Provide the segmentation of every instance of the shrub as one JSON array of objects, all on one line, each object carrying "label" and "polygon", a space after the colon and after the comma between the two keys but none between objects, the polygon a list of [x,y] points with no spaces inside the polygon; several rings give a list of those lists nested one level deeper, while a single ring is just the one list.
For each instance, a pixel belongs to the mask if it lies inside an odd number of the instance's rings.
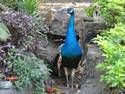
[{"label": "shrub", "polygon": [[[8,63],[8,68],[10,69],[10,73],[8,74],[12,75],[16,75],[18,78],[18,80],[13,82],[14,86],[18,89],[21,89],[27,87],[32,87],[34,91],[35,94],[41,94],[45,93],[44,81],[47,80],[47,79],[49,75],[47,67],[44,65],[44,61],[38,58],[32,53],[27,52],[20,49],[11,49],[8,53],[9,56],[8,57],[7,61],[11,63]],[[40,66],[41,65],[43,66]]]},{"label": "shrub", "polygon": [[38,8],[39,4],[38,3],[39,0],[0,0],[0,3],[8,7],[13,9],[14,10],[19,11],[23,11],[29,14],[33,14]]},{"label": "shrub", "polygon": [[105,74],[101,76],[101,80],[106,82],[109,86],[110,87],[114,87],[120,89],[125,88],[125,45],[123,41],[125,40],[125,25],[121,23],[118,24],[114,27],[116,28],[106,30],[102,33],[100,34],[102,35],[98,35],[97,38],[94,39],[94,42],[98,44],[101,47],[104,54],[102,54],[106,57],[104,63],[98,65],[97,67],[100,68],[100,69],[105,71]]},{"label": "shrub", "polygon": [[98,11],[101,16],[105,18],[104,19],[108,22],[106,23],[110,26],[114,26],[116,23],[121,22],[125,22],[125,0],[94,0],[92,4],[87,10],[87,14],[91,16],[92,16],[93,12],[94,10],[95,12],[95,7],[98,6],[99,6],[99,11]]},{"label": "shrub", "polygon": [[[97,68],[104,71],[104,73],[101,77],[101,80],[106,82],[107,83],[109,87],[111,87],[115,88],[120,89],[120,90],[125,88],[125,56],[124,58],[125,54],[125,0],[94,0],[92,4],[87,10],[88,15],[93,15],[93,12],[97,10],[100,16],[101,15],[106,21],[108,26],[107,30],[104,30],[99,36],[98,34],[96,38],[94,38],[94,42],[97,43],[102,50],[105,57],[104,63],[98,65]],[[96,6],[98,6],[99,10],[98,10]]]},{"label": "shrub", "polygon": [[38,0],[17,0],[17,3],[19,7],[19,10],[22,10],[29,14],[33,14],[38,8]]},{"label": "shrub", "polygon": [[33,19],[34,17],[29,16],[24,12],[7,11],[3,13],[2,12],[1,17],[2,21],[5,23],[9,30],[12,36],[10,40],[7,41],[7,43],[3,43],[2,46],[2,48],[0,50],[0,62],[1,60],[0,69],[2,66],[3,71],[1,72],[6,76],[10,75],[14,75],[18,76],[19,80],[13,82],[14,86],[18,89],[20,89],[31,86],[33,88],[34,94],[45,94],[44,85],[43,83],[45,79],[46,80],[49,75],[46,70],[47,70],[47,68],[44,64],[43,65],[44,61],[38,58],[32,53],[28,52],[27,45],[30,49],[30,45],[32,42],[33,34],[42,30],[36,27],[38,27],[35,23]]},{"label": "shrub", "polygon": [[16,0],[0,0],[0,3],[6,6],[15,10],[17,10],[18,6],[16,2]]},{"label": "shrub", "polygon": [[24,44],[24,41],[27,37],[28,36],[31,34],[33,26],[32,23],[32,17],[27,15],[25,14],[27,13],[21,12],[9,11],[5,11],[7,12],[3,12],[1,15],[1,18],[2,20],[8,28],[12,36],[11,38],[12,40],[10,41],[12,41],[15,46],[16,44],[16,47],[18,47],[23,44]]}]

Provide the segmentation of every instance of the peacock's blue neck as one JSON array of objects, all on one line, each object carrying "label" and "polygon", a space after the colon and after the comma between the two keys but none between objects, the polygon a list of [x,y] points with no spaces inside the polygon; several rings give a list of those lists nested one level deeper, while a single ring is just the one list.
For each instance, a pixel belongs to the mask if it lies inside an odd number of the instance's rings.
[{"label": "peacock's blue neck", "polygon": [[69,57],[73,56],[74,58],[74,56],[78,56],[82,54],[82,52],[80,47],[76,38],[76,33],[74,29],[74,19],[75,15],[73,13],[70,17],[69,21],[68,26],[66,37],[65,42],[61,50],[61,54],[64,56],[68,56]]},{"label": "peacock's blue neck", "polygon": [[74,22],[75,24],[74,19],[75,15],[73,13],[70,17],[68,24],[68,28],[66,38],[66,42],[73,42],[71,41],[76,42],[77,41],[76,37],[76,33],[74,29]]}]

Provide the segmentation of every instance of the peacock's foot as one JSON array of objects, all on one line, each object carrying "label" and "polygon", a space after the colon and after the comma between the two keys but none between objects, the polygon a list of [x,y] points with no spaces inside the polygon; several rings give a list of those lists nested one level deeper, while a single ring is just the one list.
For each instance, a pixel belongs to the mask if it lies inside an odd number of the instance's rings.
[{"label": "peacock's foot", "polygon": [[70,85],[68,84],[65,86],[68,88],[70,88]]},{"label": "peacock's foot", "polygon": [[71,89],[74,89],[74,86],[72,84]]}]

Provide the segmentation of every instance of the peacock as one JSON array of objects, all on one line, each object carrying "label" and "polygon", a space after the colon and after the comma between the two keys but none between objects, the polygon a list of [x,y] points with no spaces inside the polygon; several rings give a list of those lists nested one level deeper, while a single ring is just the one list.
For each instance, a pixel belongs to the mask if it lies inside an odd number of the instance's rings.
[{"label": "peacock", "polygon": [[75,16],[75,13],[73,8],[68,8],[67,11],[68,14],[70,14],[70,18],[69,19],[67,31],[65,41],[61,47],[60,50],[60,54],[57,64],[58,69],[58,73],[59,77],[61,75],[60,72],[60,66],[62,66],[63,67],[66,79],[66,84],[68,88],[69,86],[69,76],[68,78],[69,74],[68,69],[71,69],[71,86],[73,89],[73,85],[74,79],[75,71],[77,68],[82,57],[83,53],[83,51],[79,45],[78,41],[77,40],[76,31],[75,33],[75,28],[74,24],[75,24],[74,20]]}]

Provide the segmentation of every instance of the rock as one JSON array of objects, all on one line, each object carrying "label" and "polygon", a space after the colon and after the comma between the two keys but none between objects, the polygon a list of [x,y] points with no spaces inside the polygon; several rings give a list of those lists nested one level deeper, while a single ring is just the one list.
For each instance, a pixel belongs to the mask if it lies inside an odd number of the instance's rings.
[{"label": "rock", "polygon": [[[34,50],[37,56],[44,57],[42,58],[46,59],[51,62],[55,57],[57,53],[57,48],[62,44],[64,40],[66,35],[67,27],[69,16],[68,14],[62,13],[67,9],[65,8],[60,8],[56,9],[57,8],[49,10],[45,17],[44,24],[43,24],[46,31],[47,37],[45,38],[44,36],[38,35],[36,37],[36,41],[35,46],[36,49]],[[96,36],[96,34],[100,33],[102,29],[106,28],[105,27],[105,23],[103,22],[99,22],[95,21],[94,23],[94,19],[86,16],[86,14],[82,11],[76,9],[75,24],[75,29],[77,33],[77,38],[79,35],[80,40],[79,40],[82,47],[84,48],[84,44],[86,41],[86,43],[90,42],[91,39]],[[48,43],[48,45],[45,44]]]},{"label": "rock", "polygon": [[[49,30],[48,33],[51,33],[53,35],[65,36],[66,34],[68,24],[68,20],[70,16],[67,14],[60,12],[64,10],[66,11],[66,9],[60,9],[56,10],[58,12],[55,12],[49,11],[45,19],[46,19],[45,22],[48,26]],[[79,13],[76,13],[75,20],[75,30],[78,34],[78,30],[80,33],[80,29],[81,31],[83,27],[81,23],[81,25],[79,25],[83,20],[83,19],[82,15],[79,15]]]},{"label": "rock", "polygon": [[44,63],[40,63],[39,65],[41,73],[42,71],[43,76],[47,76],[49,73],[49,71],[47,67]]},{"label": "rock", "polygon": [[31,89],[25,89],[27,88],[17,91],[19,90],[14,89],[10,88],[12,89],[0,89],[0,94],[32,94],[32,93]]},{"label": "rock", "polygon": [[[97,22],[94,18],[90,17],[87,17],[85,12],[80,10],[74,9],[76,10],[75,17],[75,31],[76,31],[78,36],[84,41],[88,41],[87,42],[91,40],[95,35],[96,37],[96,34],[100,33],[102,29],[104,29],[106,26],[104,20],[99,17]],[[65,11],[66,11],[67,8],[59,8],[57,9],[52,9],[48,12],[46,16],[45,21],[46,26],[48,29],[47,33],[51,35],[52,36],[56,35],[59,36],[64,36],[65,38],[67,29],[68,24],[68,20],[70,16],[67,14],[62,12]],[[81,38],[83,37],[84,39]],[[82,33],[82,37],[81,35]]]},{"label": "rock", "polygon": [[[36,55],[43,58],[43,59],[47,59],[48,61],[52,62],[58,52],[57,49],[64,41],[66,35],[67,27],[69,16],[69,15],[64,13],[64,11],[68,8],[64,8],[61,6],[53,9],[48,9],[50,10],[46,13],[45,14],[44,22],[43,23],[43,27],[46,28],[42,31],[46,31],[43,33],[47,33],[46,38],[43,36],[37,34],[36,38],[35,47],[34,46],[35,50],[34,51]],[[105,23],[103,22],[101,22],[103,20],[100,20],[100,22],[94,20],[95,19],[91,17],[87,17],[85,12],[77,9],[76,7],[75,9],[76,12],[75,17],[75,29],[77,33],[77,37],[81,38],[80,39],[79,41],[82,47],[84,48],[84,43],[86,43],[90,42],[91,39],[96,36],[96,34],[100,33],[102,29],[106,28],[105,27]]]},{"label": "rock", "polygon": [[86,67],[86,72],[85,70],[86,74],[85,72],[87,78],[95,78],[99,79],[99,77],[101,73],[96,67],[97,65],[98,64],[103,62],[104,58],[102,55],[102,53],[100,49],[94,44],[89,45],[88,43],[87,47],[88,46],[87,60],[87,62],[85,65]]},{"label": "rock", "polygon": [[[0,81],[0,89],[5,89],[12,88],[12,82],[10,81]],[[0,94],[1,94],[1,93],[0,92]]]},{"label": "rock", "polygon": [[[105,86],[104,83],[102,83],[97,79],[88,79],[84,84],[82,85],[81,89],[81,93],[78,94],[102,94],[104,93],[100,93],[104,90]],[[88,82],[88,80],[89,80],[89,83],[90,84],[86,83],[87,82]],[[106,94],[105,92],[104,94]],[[76,94],[77,94],[77,93],[76,92]],[[108,93],[107,92],[107,94],[108,94]]]}]

